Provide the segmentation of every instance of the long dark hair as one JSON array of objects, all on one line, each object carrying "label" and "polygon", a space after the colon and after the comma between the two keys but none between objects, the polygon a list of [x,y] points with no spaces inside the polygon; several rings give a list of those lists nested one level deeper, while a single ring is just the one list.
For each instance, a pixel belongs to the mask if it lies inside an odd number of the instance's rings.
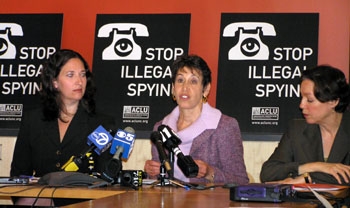
[{"label": "long dark hair", "polygon": [[40,93],[41,97],[41,101],[43,106],[44,120],[53,120],[58,118],[62,107],[62,103],[60,98],[60,94],[57,90],[53,85],[53,81],[57,78],[62,68],[70,59],[75,58],[80,59],[83,63],[85,69],[87,81],[86,89],[85,93],[80,101],[80,105],[89,113],[91,114],[95,113],[96,106],[95,104],[94,95],[96,91],[96,88],[92,78],[92,74],[86,61],[79,53],[69,49],[62,49],[55,52],[48,60],[45,64],[41,73],[41,80],[42,84]]}]

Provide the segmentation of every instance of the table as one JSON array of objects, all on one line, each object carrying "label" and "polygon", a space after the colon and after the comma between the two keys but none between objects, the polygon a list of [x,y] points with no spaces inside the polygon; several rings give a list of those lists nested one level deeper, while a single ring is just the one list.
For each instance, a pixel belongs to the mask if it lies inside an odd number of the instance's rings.
[{"label": "table", "polygon": [[317,207],[316,203],[298,202],[267,203],[263,202],[245,202],[231,201],[229,197],[230,193],[230,189],[221,187],[222,186],[204,190],[186,190],[182,187],[166,186],[159,186],[153,187],[149,185],[143,185],[139,190],[135,190],[130,187],[121,187],[118,185],[106,187],[90,189],[86,187],[77,187],[43,188],[43,186],[35,185],[24,185],[20,186],[9,186],[0,188],[0,199],[10,199],[11,196],[26,197],[37,197],[40,192],[39,198],[56,198],[79,199],[89,199],[86,201],[65,206],[65,208],[73,208],[128,207],[134,207],[151,208],[158,207],[173,208],[192,207],[209,208],[246,207]]},{"label": "table", "polygon": [[207,208],[240,207],[307,207],[317,207],[317,205],[313,203],[301,203],[291,202],[275,203],[253,202],[240,202],[230,201],[229,196],[229,189],[220,187],[217,187],[213,189],[201,190],[188,190],[178,187],[168,187],[168,186],[149,188],[151,187],[143,186],[139,191],[127,191],[124,193],[103,198],[65,206],[65,208],[77,208],[110,207],[132,207],[153,208],[160,207],[171,208],[194,207]]}]

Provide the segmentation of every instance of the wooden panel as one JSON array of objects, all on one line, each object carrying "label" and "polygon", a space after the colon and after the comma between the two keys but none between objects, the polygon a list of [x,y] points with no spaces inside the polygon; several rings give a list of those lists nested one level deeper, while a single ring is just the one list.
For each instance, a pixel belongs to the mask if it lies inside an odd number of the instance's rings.
[{"label": "wooden panel", "polygon": [[12,159],[14,147],[16,141],[16,137],[0,137],[0,176],[9,176],[10,174],[10,167]]},{"label": "wooden panel", "polygon": [[259,183],[260,181],[259,174],[260,176],[261,167],[264,162],[268,159],[274,150],[278,143],[278,141],[270,141],[266,142],[256,141],[243,141],[244,151],[244,158],[246,166],[247,171],[251,178],[250,182],[252,182]]}]

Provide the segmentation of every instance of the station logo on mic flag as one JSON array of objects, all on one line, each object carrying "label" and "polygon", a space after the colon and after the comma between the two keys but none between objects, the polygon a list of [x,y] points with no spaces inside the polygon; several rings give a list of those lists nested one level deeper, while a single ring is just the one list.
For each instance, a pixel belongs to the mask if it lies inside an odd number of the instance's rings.
[{"label": "station logo on mic flag", "polygon": [[116,151],[118,146],[123,146],[124,149],[121,158],[124,159],[128,159],[133,147],[135,139],[135,134],[121,129],[118,129],[118,130],[113,139],[112,146],[110,150],[111,155],[112,154],[115,154]]},{"label": "station logo on mic flag", "polygon": [[107,130],[101,125],[100,125],[88,136],[88,140],[87,143],[89,146],[94,145],[96,146],[95,151],[98,155],[99,155],[107,149],[108,149],[110,145],[108,145],[113,139],[113,138]]}]

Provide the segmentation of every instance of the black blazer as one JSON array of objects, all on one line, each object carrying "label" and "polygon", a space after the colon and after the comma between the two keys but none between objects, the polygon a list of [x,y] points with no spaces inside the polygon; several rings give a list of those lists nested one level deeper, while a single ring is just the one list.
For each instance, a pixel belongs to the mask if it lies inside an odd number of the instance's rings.
[{"label": "black blazer", "polygon": [[[58,124],[57,118],[53,121],[43,121],[42,109],[37,109],[26,112],[23,117],[21,123],[14,151],[10,174],[11,176],[28,175],[33,175],[40,177],[47,173],[57,171],[68,161],[71,156],[77,156],[89,147],[87,144],[87,136],[95,130],[99,125],[103,125],[106,129],[115,127],[115,122],[114,118],[100,114],[90,115],[79,106],[78,110],[69,126],[62,142],[60,142]],[[93,154],[95,162],[95,168],[100,172],[105,161],[106,161],[113,156],[107,150],[100,156]],[[88,160],[86,160],[83,167],[78,172],[88,172]]]},{"label": "black blazer", "polygon": [[[290,122],[287,132],[284,134],[275,150],[268,160],[263,164],[260,176],[261,182],[282,180],[288,177],[294,177],[298,175],[298,166],[306,163],[319,161],[320,162],[325,162],[323,155],[322,139],[319,126],[315,124],[313,125],[307,124],[304,119],[295,119]],[[350,113],[345,112],[329,155],[327,162],[332,163],[341,163],[349,165],[350,141]],[[310,173],[313,182],[320,183],[338,183],[333,176],[325,173],[313,172],[315,173]]]}]

